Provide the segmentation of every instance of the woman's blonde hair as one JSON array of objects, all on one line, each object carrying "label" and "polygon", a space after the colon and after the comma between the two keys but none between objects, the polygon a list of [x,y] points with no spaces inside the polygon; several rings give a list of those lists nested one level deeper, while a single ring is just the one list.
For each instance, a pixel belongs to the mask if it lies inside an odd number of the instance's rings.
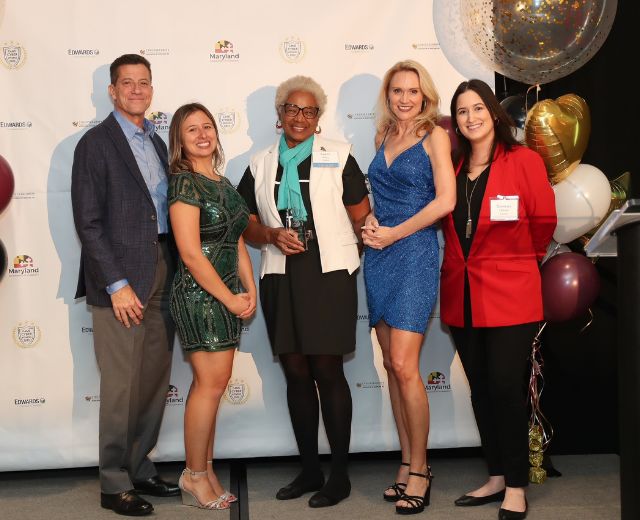
[{"label": "woman's blonde hair", "polygon": [[203,105],[199,103],[189,103],[178,108],[173,116],[170,127],[169,134],[169,169],[170,173],[177,173],[185,171],[194,171],[194,167],[183,152],[180,129],[187,117],[194,113],[199,111],[203,112],[212,123],[216,133],[217,145],[213,158],[213,165],[217,173],[221,175],[221,169],[224,163],[224,153],[220,142],[218,128],[215,119],[209,110]]},{"label": "woman's blonde hair", "polygon": [[397,130],[397,118],[389,106],[388,95],[389,88],[392,78],[397,72],[406,71],[413,72],[418,76],[419,84],[423,97],[423,104],[421,112],[415,117],[415,132],[418,133],[422,130],[429,131],[436,125],[439,118],[439,109],[440,97],[429,73],[421,64],[413,60],[404,60],[393,65],[385,74],[378,99],[377,116],[377,131],[380,135]]},{"label": "woman's blonde hair", "polygon": [[288,98],[291,93],[296,91],[307,92],[314,96],[319,109],[318,118],[322,115],[326,107],[327,99],[326,94],[322,88],[313,78],[305,76],[299,75],[290,78],[281,83],[277,88],[275,98],[275,107],[279,117],[281,114],[281,108]]}]

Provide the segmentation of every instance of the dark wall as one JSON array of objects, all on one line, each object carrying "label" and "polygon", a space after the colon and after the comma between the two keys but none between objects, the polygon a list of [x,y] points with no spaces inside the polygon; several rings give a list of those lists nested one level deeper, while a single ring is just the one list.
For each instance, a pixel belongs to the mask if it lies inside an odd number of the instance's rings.
[{"label": "dark wall", "polygon": [[[578,332],[589,320],[588,315],[567,323],[548,325],[543,338],[544,373],[546,383],[541,407],[556,431],[549,453],[599,453],[618,452],[617,339],[617,260],[601,258],[596,264],[602,283],[601,293],[592,308],[594,316],[592,324],[583,332]],[[638,5],[634,0],[619,0],[617,13],[610,35],[598,53],[580,69],[561,79],[542,86],[541,98],[555,98],[572,92],[585,99],[590,109],[592,125],[588,148],[581,162],[596,166],[612,179],[627,171],[632,171],[631,195],[640,196],[640,130],[640,94],[630,76],[638,74],[640,68],[638,35],[631,32],[639,18]],[[503,97],[525,92],[529,87],[496,74],[496,92]],[[575,242],[569,245],[573,250],[582,251],[582,244]]]}]

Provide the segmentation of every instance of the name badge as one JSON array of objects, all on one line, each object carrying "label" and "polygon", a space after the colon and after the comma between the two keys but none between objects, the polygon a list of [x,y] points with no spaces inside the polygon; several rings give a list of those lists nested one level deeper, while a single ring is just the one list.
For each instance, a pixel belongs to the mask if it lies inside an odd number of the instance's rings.
[{"label": "name badge", "polygon": [[339,166],[339,162],[338,153],[335,151],[329,151],[322,149],[321,150],[313,151],[312,156],[312,166],[315,167],[333,168]]},{"label": "name badge", "polygon": [[509,196],[496,195],[498,197],[490,199],[490,221],[517,221],[519,217],[518,216],[519,196],[515,195]]}]

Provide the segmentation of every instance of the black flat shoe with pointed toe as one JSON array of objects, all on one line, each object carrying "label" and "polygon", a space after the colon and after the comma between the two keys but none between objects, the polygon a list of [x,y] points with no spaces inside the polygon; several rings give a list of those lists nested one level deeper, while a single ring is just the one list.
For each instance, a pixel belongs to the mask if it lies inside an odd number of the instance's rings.
[{"label": "black flat shoe with pointed toe", "polygon": [[463,495],[454,501],[454,505],[462,507],[471,507],[484,505],[490,503],[503,501],[505,496],[505,489],[496,493],[490,495],[479,497],[468,495],[467,494]]}]

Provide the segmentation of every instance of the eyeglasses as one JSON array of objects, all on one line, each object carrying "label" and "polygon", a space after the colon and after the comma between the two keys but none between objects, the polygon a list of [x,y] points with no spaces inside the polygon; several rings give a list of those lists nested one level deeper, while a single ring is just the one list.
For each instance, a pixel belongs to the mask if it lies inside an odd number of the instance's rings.
[{"label": "eyeglasses", "polygon": [[282,107],[285,115],[289,117],[296,117],[301,110],[303,115],[307,119],[313,119],[317,117],[319,112],[319,107],[314,107],[310,106],[306,107],[301,107],[297,105],[289,103],[285,103],[280,107]]}]

